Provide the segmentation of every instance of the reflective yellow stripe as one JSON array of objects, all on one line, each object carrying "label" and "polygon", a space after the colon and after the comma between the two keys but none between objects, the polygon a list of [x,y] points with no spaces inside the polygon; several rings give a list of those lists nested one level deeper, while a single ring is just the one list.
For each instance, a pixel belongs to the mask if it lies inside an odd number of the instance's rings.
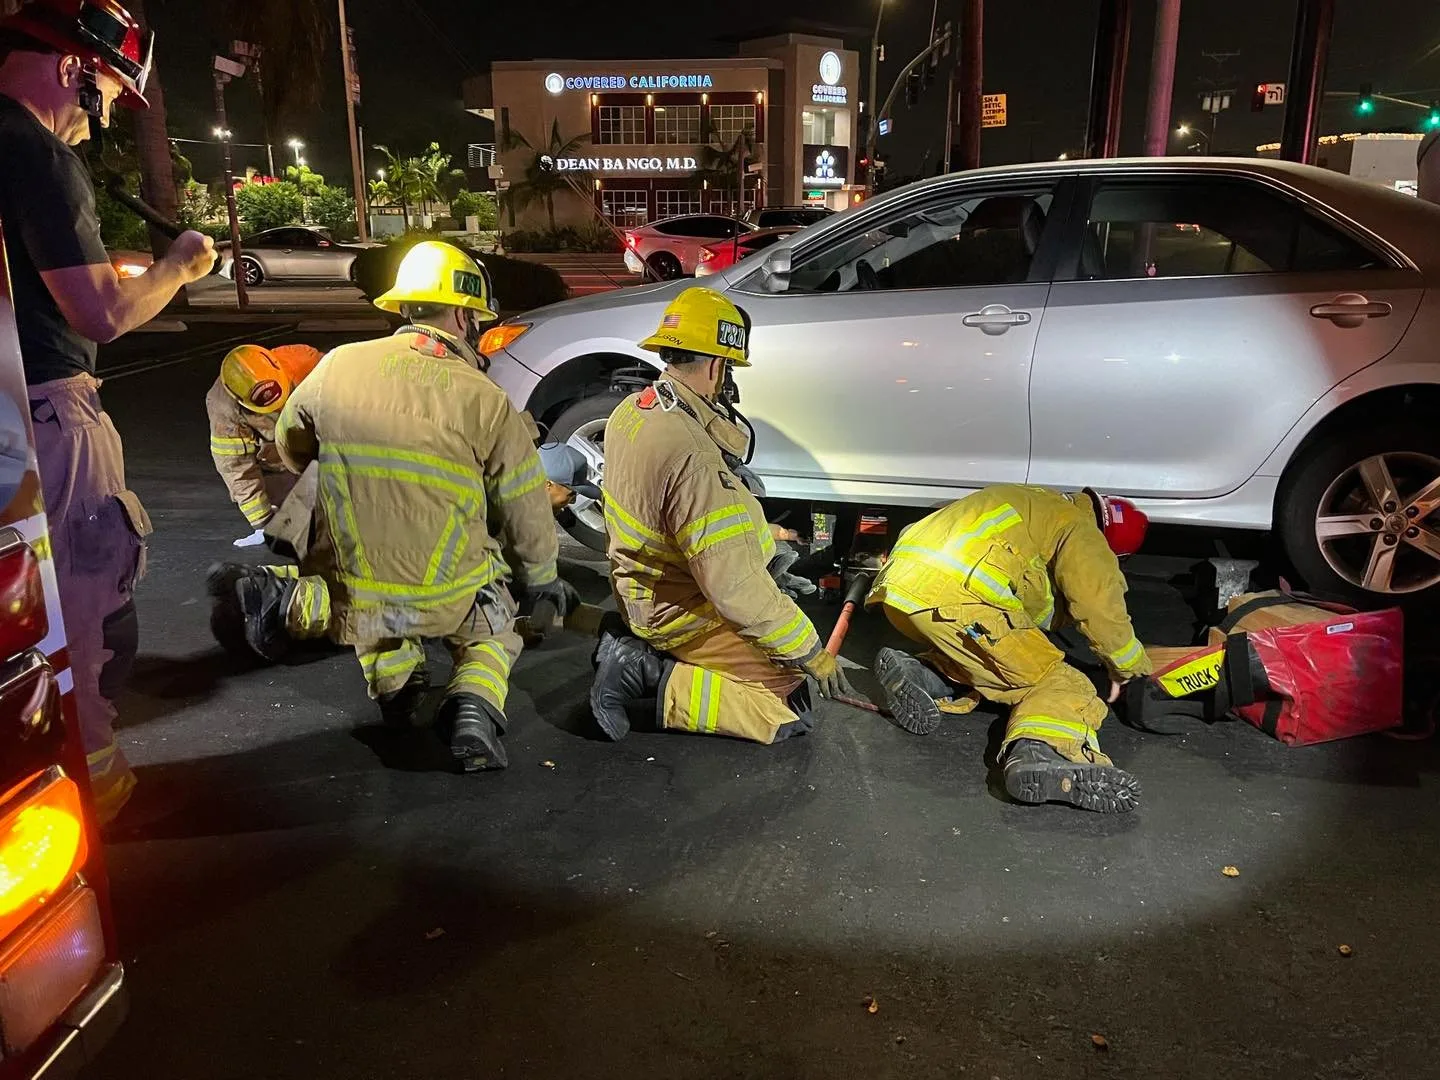
[{"label": "reflective yellow stripe", "polygon": [[707,672],[707,685],[708,699],[705,703],[705,713],[702,730],[713,734],[717,729],[721,695],[724,682],[723,678]]},{"label": "reflective yellow stripe", "polygon": [[755,527],[753,520],[744,505],[733,504],[707,514],[700,518],[687,524],[676,533],[675,541],[687,558],[694,558],[710,547],[734,536],[754,531]]},{"label": "reflective yellow stripe", "polygon": [[238,504],[240,510],[250,524],[258,526],[268,520],[271,515],[272,506],[268,495],[261,494]]},{"label": "reflective yellow stripe", "polygon": [[478,470],[467,465],[434,455],[388,446],[369,444],[332,443],[321,447],[321,461],[342,464],[349,462],[402,465],[415,471],[435,476],[444,476],[477,489],[483,487],[483,477]]},{"label": "reflective yellow stripe", "polygon": [[368,683],[373,686],[376,682],[408,673],[423,660],[423,651],[419,644],[405,639],[397,649],[361,654],[358,658]]},{"label": "reflective yellow stripe", "polygon": [[712,733],[717,730],[721,691],[723,679],[705,669],[696,667],[692,674],[691,694],[686,726],[689,730],[699,733]]},{"label": "reflective yellow stripe", "polygon": [[1024,738],[1034,738],[1044,741],[1057,738],[1069,741],[1078,741],[1088,744],[1093,737],[1092,729],[1080,722],[1051,717],[1027,716],[1022,720],[1009,726],[1006,731],[1005,740],[1009,742]]},{"label": "reflective yellow stripe", "polygon": [[468,531],[464,526],[462,516],[462,507],[452,507],[445,526],[429,561],[423,583],[428,586],[447,581],[452,574],[460,552],[468,542]]},{"label": "reflective yellow stripe", "polygon": [[341,572],[337,576],[356,605],[396,604],[419,606],[436,605],[459,597],[469,592],[475,592],[503,576],[506,568],[493,555],[470,575],[452,582],[421,585],[382,581]]},{"label": "reflective yellow stripe", "polygon": [[529,585],[544,585],[555,581],[559,575],[556,564],[552,562],[526,573],[524,584]]},{"label": "reflective yellow stripe", "polygon": [[318,490],[328,526],[334,540],[337,557],[342,567],[358,575],[359,580],[367,580],[374,576],[363,549],[349,493],[348,478],[342,470],[333,469],[328,471],[321,468],[318,479]]},{"label": "reflective yellow stripe", "polygon": [[767,527],[759,530],[760,540],[760,545],[763,557],[768,561],[774,554],[776,550],[776,542],[774,537],[769,528]]},{"label": "reflective yellow stripe", "polygon": [[520,465],[499,476],[493,483],[494,498],[501,502],[509,502],[542,486],[546,478],[538,456],[535,452],[531,451]]},{"label": "reflective yellow stripe", "polygon": [[1118,670],[1125,671],[1143,657],[1143,646],[1133,635],[1129,643],[1122,649],[1109,655]]},{"label": "reflective yellow stripe", "polygon": [[814,633],[813,628],[807,616],[797,608],[791,620],[778,629],[757,639],[756,644],[767,651],[782,652],[791,649],[809,633]]},{"label": "reflective yellow stripe", "polygon": [[690,701],[686,725],[689,730],[699,732],[702,720],[702,712],[703,692],[708,674],[704,669],[695,668],[692,673],[692,683]]},{"label": "reflective yellow stripe", "polygon": [[607,493],[603,501],[607,527],[626,538],[641,549],[654,554],[666,561],[675,562],[677,557],[671,544],[663,535],[645,525],[622,507]]},{"label": "reflective yellow stripe", "polygon": [[720,620],[716,618],[714,606],[707,603],[691,612],[687,612],[652,630],[636,628],[636,632],[657,649],[665,651],[678,647],[720,625]]},{"label": "reflective yellow stripe", "polygon": [[210,447],[213,456],[248,456],[258,451],[258,444],[242,438],[236,438],[211,436]]},{"label": "reflective yellow stripe", "polygon": [[287,564],[261,566],[260,570],[272,576],[281,579],[298,579],[300,575],[298,566]]}]

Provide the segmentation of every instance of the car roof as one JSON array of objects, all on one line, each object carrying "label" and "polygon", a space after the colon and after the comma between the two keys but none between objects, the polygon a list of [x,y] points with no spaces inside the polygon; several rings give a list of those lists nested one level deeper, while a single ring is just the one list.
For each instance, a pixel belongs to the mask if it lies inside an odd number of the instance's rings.
[{"label": "car roof", "polygon": [[891,200],[902,202],[923,198],[957,184],[990,178],[1005,179],[1119,175],[1226,175],[1258,177],[1315,201],[1363,231],[1376,235],[1395,252],[1422,270],[1440,273],[1440,208],[1388,187],[1323,168],[1275,159],[1186,156],[1064,160],[988,167],[921,180],[868,201],[870,205]]},{"label": "car roof", "polygon": [[740,220],[723,214],[705,213],[675,215],[647,223],[644,227],[648,227],[680,221],[701,219],[735,221]]}]

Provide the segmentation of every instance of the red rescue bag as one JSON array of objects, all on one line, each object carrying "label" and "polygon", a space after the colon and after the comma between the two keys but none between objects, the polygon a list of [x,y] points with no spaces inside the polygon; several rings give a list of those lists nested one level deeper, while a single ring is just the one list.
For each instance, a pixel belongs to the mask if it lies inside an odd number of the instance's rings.
[{"label": "red rescue bag", "polygon": [[1288,745],[1304,745],[1395,728],[1402,722],[1403,666],[1403,614],[1398,608],[1366,613],[1292,593],[1270,592],[1236,597],[1225,619],[1209,633],[1209,644],[1165,665],[1129,694],[1128,703],[1137,727],[1148,728],[1147,720],[1167,714],[1198,715],[1213,721],[1228,716],[1242,719]]}]

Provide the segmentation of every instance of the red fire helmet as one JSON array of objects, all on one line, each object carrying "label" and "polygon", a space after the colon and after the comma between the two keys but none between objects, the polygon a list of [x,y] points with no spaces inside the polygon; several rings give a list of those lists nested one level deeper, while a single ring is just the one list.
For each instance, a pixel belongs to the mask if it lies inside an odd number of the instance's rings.
[{"label": "red fire helmet", "polygon": [[1142,545],[1149,525],[1148,517],[1131,502],[1122,498],[1103,495],[1087,487],[1084,492],[1089,495],[1095,507],[1097,522],[1111,550],[1120,558],[1136,553]]},{"label": "red fire helmet", "polygon": [[144,94],[153,59],[153,33],[143,28],[126,9],[114,0],[32,0],[0,24],[5,29],[21,33],[66,54],[73,54],[98,65],[121,83],[124,89],[117,102],[124,107],[141,109],[149,107]]}]

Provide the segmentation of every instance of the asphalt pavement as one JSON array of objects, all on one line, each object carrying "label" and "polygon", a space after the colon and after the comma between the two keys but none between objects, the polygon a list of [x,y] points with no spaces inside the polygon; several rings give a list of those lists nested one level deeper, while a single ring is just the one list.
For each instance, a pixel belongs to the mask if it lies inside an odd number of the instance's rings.
[{"label": "asphalt pavement", "polygon": [[[132,1009],[123,1029],[84,1075],[97,1078],[544,1077],[826,1078],[1423,1077],[1440,1075],[1433,974],[1440,965],[1437,746],[1375,737],[1291,750],[1238,723],[1163,738],[1107,725],[1103,747],[1144,781],[1144,802],[1134,814],[1112,817],[1007,802],[990,767],[1001,726],[993,711],[948,721],[934,737],[913,738],[873,715],[827,703],[813,735],[769,748],[717,738],[635,734],[618,745],[601,741],[585,709],[591,642],[563,634],[521,657],[513,678],[507,772],[452,775],[436,742],[382,732],[353,657],[339,652],[294,666],[245,668],[221,655],[208,634],[203,571],[247,530],[210,465],[203,399],[226,343],[244,331],[231,326],[130,339],[103,353],[104,399],[126,441],[129,473],[157,528],[141,591],[142,651],[122,706],[122,742],[140,776],[134,832],[108,848]],[[1130,569],[1136,629],[1148,643],[1185,644],[1194,630],[1182,557],[1137,557]],[[561,570],[593,601],[607,595],[602,562],[569,544]],[[878,619],[858,619],[843,654],[865,669],[886,636]],[[812,604],[823,633],[837,610]]]}]

